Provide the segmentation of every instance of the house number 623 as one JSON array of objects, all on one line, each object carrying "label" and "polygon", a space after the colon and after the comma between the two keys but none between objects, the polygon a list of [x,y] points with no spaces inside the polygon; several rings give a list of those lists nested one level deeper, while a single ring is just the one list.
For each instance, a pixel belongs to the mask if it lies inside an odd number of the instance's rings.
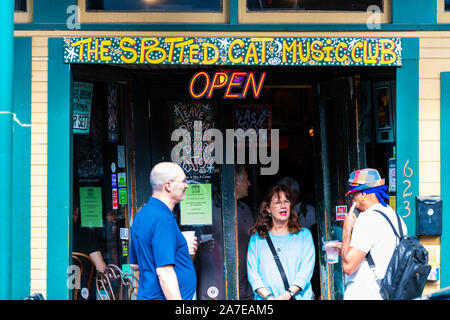
[{"label": "house number 623", "polygon": [[[412,169],[409,166],[408,168],[409,160],[407,160],[403,169],[403,174],[406,179],[403,180],[403,184],[407,184],[407,187],[404,189],[403,194],[403,199],[407,198],[411,196],[412,196],[412,192],[407,193],[411,186],[411,181],[407,178],[411,178],[414,174]],[[409,200],[402,201],[404,205],[405,203],[405,209],[409,212],[405,216],[401,216],[404,218],[408,217],[411,213],[410,204]]]}]

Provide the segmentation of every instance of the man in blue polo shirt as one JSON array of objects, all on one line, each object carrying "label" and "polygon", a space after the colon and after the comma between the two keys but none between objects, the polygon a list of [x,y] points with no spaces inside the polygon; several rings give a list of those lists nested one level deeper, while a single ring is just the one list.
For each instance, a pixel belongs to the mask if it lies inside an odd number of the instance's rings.
[{"label": "man in blue polo shirt", "polygon": [[180,231],[172,211],[176,204],[185,199],[185,191],[188,187],[185,174],[181,167],[174,163],[166,162],[161,162],[152,169],[150,176],[150,182],[152,186],[153,192],[148,202],[136,215],[131,230],[130,253],[130,264],[134,270],[139,270],[139,279],[138,300],[192,300],[196,287],[196,275],[192,259],[197,248],[197,243],[195,239],[193,249],[189,252],[186,240]]}]

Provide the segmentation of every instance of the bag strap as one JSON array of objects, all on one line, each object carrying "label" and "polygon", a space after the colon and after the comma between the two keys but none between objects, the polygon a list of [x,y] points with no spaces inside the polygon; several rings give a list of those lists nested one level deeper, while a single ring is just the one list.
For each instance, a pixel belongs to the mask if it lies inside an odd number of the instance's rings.
[{"label": "bag strap", "polygon": [[[398,223],[398,227],[400,232],[400,237],[398,234],[390,219],[388,218],[386,214],[379,210],[373,210],[381,214],[387,221],[391,227],[396,237],[400,239],[404,236],[401,224],[400,216],[396,213]],[[376,275],[375,271],[375,267],[376,267],[373,259],[369,251],[366,256],[366,258],[370,267],[375,274]],[[379,278],[376,276],[377,283],[379,282]]]},{"label": "bag strap", "polygon": [[386,214],[379,210],[373,210],[379,213],[387,220],[391,227],[393,231],[397,238],[401,238],[404,236],[401,224],[400,216],[396,213],[395,213],[397,218],[399,233],[400,231],[400,237],[398,234],[390,219],[388,218]]},{"label": "bag strap", "polygon": [[[276,252],[275,248],[271,239],[269,235],[267,235],[266,240],[268,244],[280,273],[285,289],[288,290],[289,286],[288,280],[278,255]],[[292,296],[292,299],[296,300],[294,296]]]}]

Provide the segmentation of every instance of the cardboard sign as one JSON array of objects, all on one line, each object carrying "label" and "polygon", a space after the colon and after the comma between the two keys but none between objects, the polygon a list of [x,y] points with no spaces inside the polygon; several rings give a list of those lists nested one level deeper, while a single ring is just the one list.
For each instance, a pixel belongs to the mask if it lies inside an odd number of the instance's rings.
[{"label": "cardboard sign", "polygon": [[341,206],[336,206],[336,221],[342,221],[344,220],[347,213],[347,206],[343,205],[339,205]]}]

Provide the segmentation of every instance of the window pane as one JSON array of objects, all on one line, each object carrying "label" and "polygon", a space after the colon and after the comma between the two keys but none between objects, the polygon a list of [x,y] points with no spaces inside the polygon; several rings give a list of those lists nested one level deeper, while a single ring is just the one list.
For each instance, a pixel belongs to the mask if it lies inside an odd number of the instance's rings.
[{"label": "window pane", "polygon": [[366,12],[369,7],[375,5],[379,7],[381,12],[383,11],[383,0],[247,0],[247,7],[248,11],[258,11],[281,10],[315,10],[338,11],[361,11]]},{"label": "window pane", "polygon": [[450,0],[445,0],[445,11],[450,11]]},{"label": "window pane", "polygon": [[17,11],[22,12],[26,12],[27,10],[27,0],[15,0],[15,5],[14,10]]},{"label": "window pane", "polygon": [[109,11],[189,11],[196,12],[194,11],[222,12],[222,0],[126,0],[128,1],[120,0],[87,0],[87,10],[90,11],[94,10]]}]

